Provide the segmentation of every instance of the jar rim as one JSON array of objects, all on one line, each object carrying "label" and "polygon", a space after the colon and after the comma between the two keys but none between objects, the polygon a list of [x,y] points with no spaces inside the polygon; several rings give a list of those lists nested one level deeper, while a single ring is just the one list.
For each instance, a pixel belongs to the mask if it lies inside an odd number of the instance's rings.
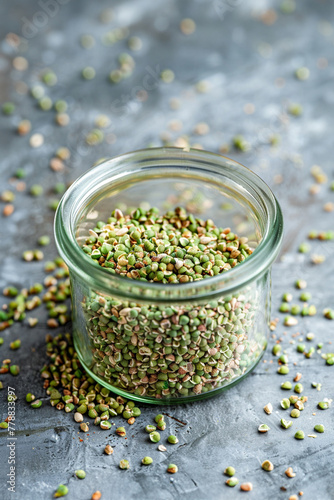
[{"label": "jar rim", "polygon": [[[89,285],[103,292],[131,301],[149,302],[153,299],[159,303],[172,302],[181,298],[183,303],[201,299],[214,300],[224,295],[228,295],[253,281],[267,271],[277,256],[282,242],[283,232],[283,217],[279,204],[270,188],[259,176],[246,167],[236,161],[218,154],[202,150],[163,147],[138,150],[120,155],[104,161],[81,175],[70,187],[63,196],[56,211],[54,227],[56,243],[60,254],[72,272],[80,277]],[[247,259],[228,271],[206,279],[186,283],[166,284],[131,279],[110,273],[107,269],[98,265],[80,249],[75,234],[75,226],[79,217],[78,203],[92,198],[110,177],[111,171],[115,179],[133,174],[137,170],[130,164],[135,164],[138,169],[152,168],[164,165],[172,167],[173,162],[184,166],[188,173],[197,169],[220,180],[227,174],[244,190],[248,190],[261,206],[265,220],[263,237],[256,249]],[[151,162],[156,164],[148,167],[145,162]]]}]

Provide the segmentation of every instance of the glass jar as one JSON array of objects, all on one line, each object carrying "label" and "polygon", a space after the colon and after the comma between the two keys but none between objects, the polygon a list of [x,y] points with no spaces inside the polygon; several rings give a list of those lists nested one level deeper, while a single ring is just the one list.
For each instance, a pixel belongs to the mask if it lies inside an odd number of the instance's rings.
[{"label": "glass jar", "polygon": [[[269,332],[270,310],[271,266],[278,253],[282,238],[283,223],[281,210],[271,190],[257,175],[237,162],[213,153],[197,150],[184,151],[178,148],[154,148],[126,154],[104,161],[87,172],[71,185],[60,202],[55,221],[55,232],[58,249],[69,268],[71,283],[74,344],[83,367],[99,383],[115,393],[138,401],[157,404],[187,402],[215,395],[243,379],[259,362],[266,347]],[[92,229],[108,219],[115,208],[121,209],[124,213],[138,207],[146,209],[152,206],[159,208],[162,213],[180,206],[202,219],[211,219],[220,227],[230,227],[240,237],[248,237],[248,243],[254,250],[250,256],[232,269],[207,279],[185,283],[167,284],[124,278],[99,265],[83,251],[82,246]]]}]

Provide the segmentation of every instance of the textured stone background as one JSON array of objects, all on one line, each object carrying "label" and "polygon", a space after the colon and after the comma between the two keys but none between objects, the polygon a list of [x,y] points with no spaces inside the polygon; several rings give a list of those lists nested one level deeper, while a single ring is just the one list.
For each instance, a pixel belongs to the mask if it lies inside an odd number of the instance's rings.
[{"label": "textured stone background", "polygon": [[[39,310],[40,323],[34,330],[21,323],[2,333],[1,360],[9,356],[22,367],[18,378],[2,376],[5,388],[1,394],[1,420],[6,417],[6,394],[8,385],[14,386],[17,393],[17,493],[8,493],[5,484],[8,474],[6,431],[1,431],[1,498],[50,499],[59,482],[69,485],[69,499],[89,499],[95,490],[101,490],[104,499],[182,500],[235,499],[244,495],[238,488],[228,489],[222,472],[227,465],[235,465],[239,481],[252,481],[255,490],[247,496],[256,499],[287,499],[291,494],[303,491],[305,500],[333,499],[334,453],[333,408],[323,412],[316,408],[317,402],[326,397],[333,397],[333,369],[316,353],[310,360],[298,353],[290,342],[292,333],[313,331],[316,337],[311,346],[324,341],[324,352],[330,351],[334,324],[322,317],[322,308],[334,305],[334,242],[312,242],[312,252],[326,255],[326,262],[318,267],[310,264],[310,254],[297,254],[297,248],[311,229],[324,230],[334,229],[333,214],[322,211],[324,202],[334,201],[334,192],[325,184],[315,196],[308,193],[313,181],[309,168],[319,164],[333,182],[334,74],[334,2],[310,0],[296,1],[296,10],[290,14],[282,14],[280,0],[128,1],[113,2],[114,19],[108,24],[100,24],[99,15],[111,2],[68,1],[65,5],[52,1],[59,9],[29,38],[23,17],[36,24],[46,18],[37,13],[42,10],[39,2],[14,0],[1,4],[0,102],[11,100],[18,105],[12,117],[0,116],[1,172],[1,190],[13,188],[9,179],[19,167],[27,168],[27,188],[37,182],[44,185],[45,196],[33,199],[27,192],[16,193],[14,215],[0,218],[0,288],[7,285],[28,286],[43,279],[43,263],[27,263],[20,260],[23,249],[35,248],[38,235],[52,234],[53,213],[48,207],[53,185],[59,181],[69,182],[88,169],[96,159],[152,145],[162,145],[160,133],[166,131],[171,120],[180,119],[184,125],[180,132],[171,132],[172,142],[182,135],[190,135],[190,144],[199,143],[206,149],[216,151],[237,134],[243,134],[252,147],[248,153],[239,153],[232,148],[229,155],[248,166],[264,178],[274,190],[284,210],[286,227],[282,256],[273,268],[273,317],[278,316],[277,310],[283,291],[293,291],[295,278],[306,277],[319,313],[313,318],[301,318],[297,327],[290,328],[285,337],[281,314],[276,336],[281,337],[290,359],[290,375],[284,378],[276,374],[277,364],[271,353],[272,338],[263,362],[244,382],[217,398],[196,404],[166,408],[169,414],[185,422],[185,427],[168,418],[167,431],[178,432],[179,444],[160,454],[148,440],[142,428],[157,414],[157,408],[146,407],[125,441],[98,429],[80,444],[77,427],[70,415],[56,411],[46,401],[40,410],[31,410],[23,399],[28,390],[46,400],[39,374],[45,355],[46,316]],[[45,67],[51,67],[58,76],[57,86],[47,89],[53,99],[64,98],[68,101],[71,121],[67,127],[54,126],[54,111],[42,112],[19,82],[24,81],[30,88]],[[128,50],[125,39],[107,48],[101,42],[101,36],[115,27],[128,27],[130,35],[142,37],[143,48],[132,54],[136,62],[133,74],[118,86],[108,83],[108,72],[116,67],[118,54]],[[292,380],[296,371],[302,372],[305,392],[310,398],[301,416],[288,431],[280,428],[279,419],[287,416],[280,406],[282,378]],[[85,137],[100,112],[111,118],[106,141],[95,147],[85,147]],[[45,144],[36,150],[29,146],[29,136],[18,137],[14,129],[21,118],[30,118],[33,132],[43,133]],[[56,174],[47,165],[59,146],[68,146],[73,154],[65,172]],[[145,102],[136,100],[136,92],[144,88],[152,71],[158,74],[164,67],[175,71],[175,82],[167,84],[154,77]],[[327,431],[315,439],[295,440],[293,434],[299,428],[312,435],[315,423],[324,423]],[[194,18],[197,26],[196,32],[187,37],[179,31],[179,22],[186,17]],[[18,54],[27,58],[30,67],[24,72],[13,70],[10,60]],[[84,50],[78,42],[82,34],[92,34],[97,42],[91,50]],[[193,134],[194,126],[203,120],[210,126],[210,133],[201,138]],[[5,39],[10,31],[23,37],[19,53]],[[309,80],[301,82],[294,77],[294,70],[305,65],[311,70]],[[93,81],[83,81],[80,75],[82,68],[89,65],[96,69],[97,75]],[[304,110],[302,117],[289,116],[287,106],[292,102],[300,103]],[[193,86],[203,78],[210,84],[209,92],[200,95]],[[269,458],[276,466],[272,473],[261,471],[260,463]],[[131,471],[119,471],[118,461],[126,456],[131,462]],[[178,464],[179,473],[171,477],[164,471],[170,462]],[[153,457],[155,465],[145,468],[139,464],[145,454]],[[17,338],[22,340],[21,350],[9,351],[9,341]],[[83,482],[72,475],[76,468],[84,468],[88,475]],[[116,448],[113,456],[102,455],[107,440]],[[180,110],[172,111],[169,106],[171,96],[181,100]],[[261,436],[257,431],[259,423],[269,423],[270,432]],[[284,471],[290,465],[298,473],[294,479],[285,478]],[[261,408],[270,401],[274,406],[274,413],[268,417]],[[280,135],[280,145],[271,148],[268,140],[273,135]],[[310,387],[312,381],[323,383],[321,393]],[[254,104],[253,114],[245,114],[245,104]],[[57,251],[52,243],[47,250],[53,258]]]}]

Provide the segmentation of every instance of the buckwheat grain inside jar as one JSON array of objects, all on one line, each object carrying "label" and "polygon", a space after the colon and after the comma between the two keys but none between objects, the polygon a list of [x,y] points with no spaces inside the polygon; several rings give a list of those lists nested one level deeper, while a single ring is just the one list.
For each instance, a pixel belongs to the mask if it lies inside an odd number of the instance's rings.
[{"label": "buckwheat grain inside jar", "polygon": [[215,395],[243,379],[259,362],[266,347],[270,321],[270,272],[281,245],[283,224],[281,210],[271,190],[257,175],[233,160],[209,152],[194,150],[187,152],[177,148],[158,148],[132,152],[103,162],[80,177],[68,190],[60,202],[55,221],[55,233],[59,251],[69,268],[71,281],[74,343],[83,366],[96,381],[116,393],[138,401],[157,404],[187,402]]}]

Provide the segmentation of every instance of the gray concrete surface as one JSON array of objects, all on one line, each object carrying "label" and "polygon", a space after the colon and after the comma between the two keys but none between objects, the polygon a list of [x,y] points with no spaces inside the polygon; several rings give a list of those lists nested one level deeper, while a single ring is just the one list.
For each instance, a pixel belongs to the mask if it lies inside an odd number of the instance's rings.
[{"label": "gray concrete surface", "polygon": [[[264,360],[244,382],[217,398],[195,404],[168,408],[169,414],[185,422],[184,426],[167,417],[168,431],[178,432],[179,444],[165,453],[157,452],[143,431],[143,426],[152,421],[158,408],[145,407],[126,442],[98,429],[81,443],[78,438],[78,428],[70,415],[56,411],[46,401],[39,370],[45,360],[46,317],[42,309],[38,313],[41,322],[34,330],[21,323],[2,333],[1,360],[10,357],[22,367],[19,377],[0,376],[4,383],[0,404],[1,418],[7,415],[6,393],[8,384],[14,387],[18,397],[16,408],[16,493],[7,492],[6,482],[9,469],[6,430],[0,432],[1,458],[1,499],[50,499],[59,483],[69,485],[69,500],[88,500],[94,491],[101,490],[103,500],[200,500],[249,498],[282,500],[303,490],[305,500],[333,499],[334,451],[333,408],[323,412],[317,409],[317,402],[333,395],[333,369],[316,353],[310,360],[299,354],[291,343],[291,333],[314,331],[315,339],[310,345],[324,342],[323,352],[330,352],[333,338],[333,323],[321,317],[323,307],[334,307],[333,262],[334,242],[311,242],[312,253],[326,254],[326,263],[317,266],[310,264],[310,254],[297,254],[297,248],[311,229],[334,230],[333,213],[323,212],[324,202],[334,201],[334,192],[325,184],[315,196],[308,193],[313,181],[309,168],[319,164],[333,182],[334,74],[334,3],[308,0],[297,3],[295,12],[289,15],[281,13],[279,1],[146,1],[136,2],[128,0],[113,2],[114,19],[108,24],[100,24],[99,14],[110,2],[62,2],[54,0],[52,14],[41,15],[43,2],[13,0],[1,5],[0,101],[15,101],[17,108],[13,116],[0,116],[1,174],[1,191],[11,187],[9,179],[19,167],[27,168],[27,188],[37,182],[45,186],[45,195],[35,200],[24,191],[16,194],[14,215],[0,218],[0,289],[7,285],[28,286],[43,279],[43,263],[26,263],[21,260],[22,250],[35,247],[38,235],[52,234],[53,212],[47,207],[55,182],[69,182],[85,171],[99,158],[161,143],[160,133],[167,130],[170,120],[178,119],[183,122],[182,131],[172,134],[173,139],[182,134],[191,135],[191,143],[201,143],[205,149],[216,151],[222,143],[230,143],[235,134],[242,134],[252,144],[249,153],[239,153],[232,148],[229,155],[254,170],[270,184],[281,203],[285,216],[285,239],[281,257],[273,269],[273,317],[280,316],[277,311],[283,291],[294,291],[295,303],[299,296],[293,285],[297,278],[306,277],[318,315],[300,319],[298,326],[289,329],[285,337],[282,314],[275,334],[281,338],[290,358],[290,375],[284,378],[276,374],[277,364],[270,351],[275,341],[271,339]],[[53,99],[64,98],[68,101],[71,121],[67,127],[54,126],[54,111],[42,112],[28,94],[18,94],[14,88],[21,80],[31,87],[45,67],[52,67],[58,76],[58,85],[47,90]],[[142,37],[143,49],[132,54],[137,64],[131,77],[115,87],[108,82],[108,72],[116,67],[118,53],[127,51],[125,39],[107,48],[101,42],[101,36],[115,27],[127,27],[130,35]],[[309,400],[300,418],[286,431],[279,426],[279,419],[287,414],[279,406],[282,379],[292,379],[298,370],[304,375],[302,381]],[[85,147],[84,138],[100,112],[111,118],[110,141],[91,148]],[[29,136],[18,137],[14,129],[21,118],[30,118],[33,132],[41,132],[45,138],[44,145],[36,150],[29,146]],[[64,173],[54,173],[48,166],[50,159],[59,146],[69,146],[73,155]],[[249,494],[225,486],[224,467],[234,464],[240,482],[252,481],[254,488]],[[327,426],[324,434],[298,441],[292,437],[298,428],[311,435],[316,422]],[[187,37],[179,31],[180,19],[192,17],[198,25],[195,33]],[[42,409],[32,410],[23,399],[29,390],[45,400]],[[159,73],[164,67],[175,71],[175,81],[168,85],[149,75]],[[4,40],[9,31],[22,36],[22,50],[18,53]],[[11,59],[21,54],[29,61],[29,68],[22,73],[11,68]],[[82,34],[92,34],[97,42],[91,50],[83,50],[78,41]],[[83,81],[80,76],[82,68],[89,65],[95,67],[97,75],[93,81]],[[299,102],[305,111],[301,117],[290,116],[286,111],[290,102]],[[210,126],[210,133],[202,137],[193,135],[194,126],[203,120]],[[302,65],[310,69],[308,81],[297,81],[293,72]],[[210,92],[198,94],[193,87],[201,78],[209,82]],[[262,15],[271,8],[278,15],[273,25],[264,24]],[[134,95],[149,82],[147,101],[140,103]],[[276,465],[272,473],[264,472],[259,464],[267,458]],[[22,348],[15,352],[9,350],[9,341],[17,338],[22,339]],[[164,471],[170,462],[178,464],[179,473],[171,477]],[[153,456],[154,466],[143,468],[139,462],[144,455]],[[78,467],[86,470],[87,478],[80,482],[72,474]],[[130,471],[118,470],[120,458],[130,458]],[[181,100],[180,110],[174,111],[168,107],[171,96]],[[116,447],[112,457],[102,455],[107,441]],[[267,423],[271,429],[269,433],[260,435],[257,430],[259,423]],[[280,135],[280,144],[274,148],[267,143],[273,134]],[[295,469],[296,477],[289,480],[283,472],[289,465]],[[273,415],[264,415],[263,406],[270,401],[274,407]],[[247,103],[254,104],[254,112],[246,115],[244,108]],[[321,393],[310,387],[313,381],[322,383]],[[57,254],[53,243],[47,250],[51,258]]]}]

